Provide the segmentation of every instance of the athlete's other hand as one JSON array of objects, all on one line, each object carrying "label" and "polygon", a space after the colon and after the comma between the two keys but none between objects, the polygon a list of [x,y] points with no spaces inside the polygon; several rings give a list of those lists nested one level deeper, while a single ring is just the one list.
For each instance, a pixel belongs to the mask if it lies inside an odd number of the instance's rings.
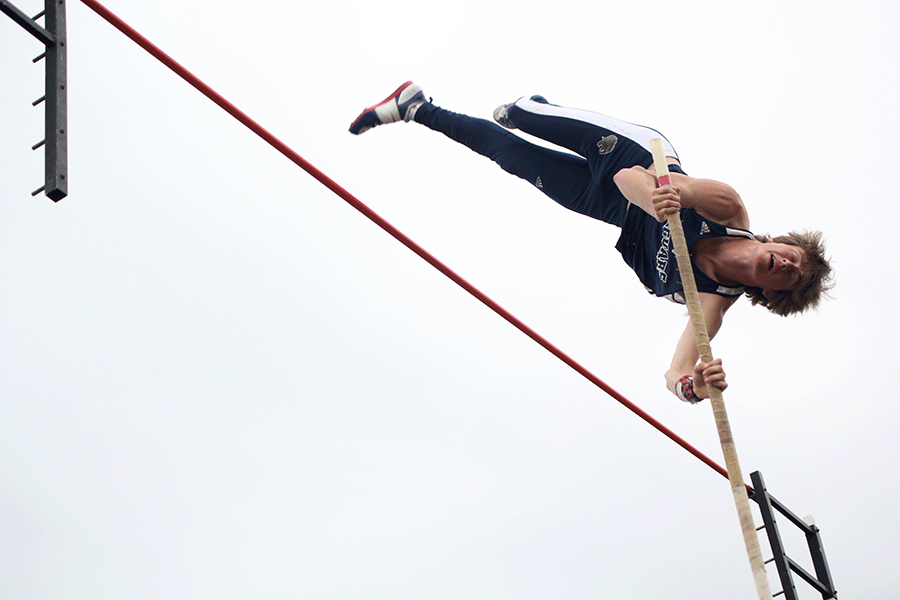
[{"label": "athlete's other hand", "polygon": [[651,192],[651,201],[655,211],[657,220],[660,222],[666,221],[669,215],[678,213],[681,207],[680,194],[680,189],[670,185],[658,187]]},{"label": "athlete's other hand", "polygon": [[712,386],[722,391],[726,389],[728,385],[725,379],[725,374],[722,363],[722,359],[716,359],[709,363],[698,362],[694,369],[694,391],[697,396],[701,398],[709,398],[709,392],[708,386]]}]

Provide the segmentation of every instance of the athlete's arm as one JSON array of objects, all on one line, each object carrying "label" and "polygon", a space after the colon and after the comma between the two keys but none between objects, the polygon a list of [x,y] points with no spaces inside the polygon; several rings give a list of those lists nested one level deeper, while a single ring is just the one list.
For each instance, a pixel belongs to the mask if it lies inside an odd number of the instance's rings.
[{"label": "athlete's arm", "polygon": [[614,175],[613,179],[623,196],[631,203],[637,206],[661,222],[665,220],[665,215],[660,218],[653,203],[652,197],[657,185],[655,173],[639,166],[620,170]]},{"label": "athlete's arm", "polygon": [[616,173],[613,179],[619,189],[629,202],[633,203],[661,222],[665,220],[669,214],[675,214],[681,207],[694,209],[701,215],[726,226],[749,228],[749,219],[744,204],[737,192],[729,185],[711,179],[699,179],[676,173],[670,173],[672,186],[658,188],[655,171],[635,166]]},{"label": "athlete's arm", "polygon": [[[720,389],[724,390],[727,384],[719,359],[710,364],[698,363],[699,357],[692,324],[688,322],[684,331],[680,337],[669,369],[665,375],[667,388],[675,395],[676,386],[680,379],[687,375],[694,375],[694,391],[698,397],[705,398],[709,396],[706,377],[709,383]],[[739,297],[728,297],[700,292],[699,297],[710,340],[714,337],[721,327],[725,313]]]}]

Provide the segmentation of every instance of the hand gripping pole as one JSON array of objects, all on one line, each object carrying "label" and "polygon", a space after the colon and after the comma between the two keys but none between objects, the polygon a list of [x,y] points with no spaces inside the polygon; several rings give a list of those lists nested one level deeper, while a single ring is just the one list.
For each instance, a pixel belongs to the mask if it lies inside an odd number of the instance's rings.
[{"label": "hand gripping pole", "polygon": [[[721,390],[710,385],[708,390],[729,479],[758,595],[760,600],[773,600],[752,515],[746,486],[743,480],[736,450]],[[680,215],[676,213],[668,216],[668,223],[690,317],[701,361],[707,363],[713,360],[708,333],[692,268]],[[650,143],[657,176],[660,187],[672,184],[661,139],[656,137]]]}]

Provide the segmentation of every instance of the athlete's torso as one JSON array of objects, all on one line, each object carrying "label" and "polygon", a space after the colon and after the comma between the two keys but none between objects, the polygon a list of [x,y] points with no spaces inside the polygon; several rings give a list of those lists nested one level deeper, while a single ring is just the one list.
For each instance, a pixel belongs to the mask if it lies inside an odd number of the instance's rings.
[{"label": "athlete's torso", "polygon": [[[626,222],[616,247],[650,293],[680,303],[684,303],[683,286],[679,275],[668,223],[661,223],[636,206],[631,206],[626,217]],[[727,227],[702,216],[692,209],[681,209],[680,213],[688,249],[693,250],[698,241],[727,237],[754,239],[753,234],[745,229]],[[743,294],[743,287],[722,285],[697,268],[695,263],[693,269],[698,291],[733,297]]]}]

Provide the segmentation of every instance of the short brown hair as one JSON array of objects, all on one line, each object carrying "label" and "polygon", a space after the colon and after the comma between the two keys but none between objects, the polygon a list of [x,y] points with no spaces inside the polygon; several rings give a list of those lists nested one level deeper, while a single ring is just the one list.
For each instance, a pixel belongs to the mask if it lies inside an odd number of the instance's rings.
[{"label": "short brown hair", "polygon": [[796,289],[784,291],[772,291],[767,299],[761,287],[745,287],[745,293],[754,305],[759,304],[776,314],[782,316],[801,313],[811,308],[815,309],[823,296],[827,296],[827,291],[833,287],[832,270],[829,260],[825,256],[821,232],[793,232],[773,238],[766,236],[755,236],[759,241],[781,243],[796,246],[802,249],[806,256],[800,281]]}]

